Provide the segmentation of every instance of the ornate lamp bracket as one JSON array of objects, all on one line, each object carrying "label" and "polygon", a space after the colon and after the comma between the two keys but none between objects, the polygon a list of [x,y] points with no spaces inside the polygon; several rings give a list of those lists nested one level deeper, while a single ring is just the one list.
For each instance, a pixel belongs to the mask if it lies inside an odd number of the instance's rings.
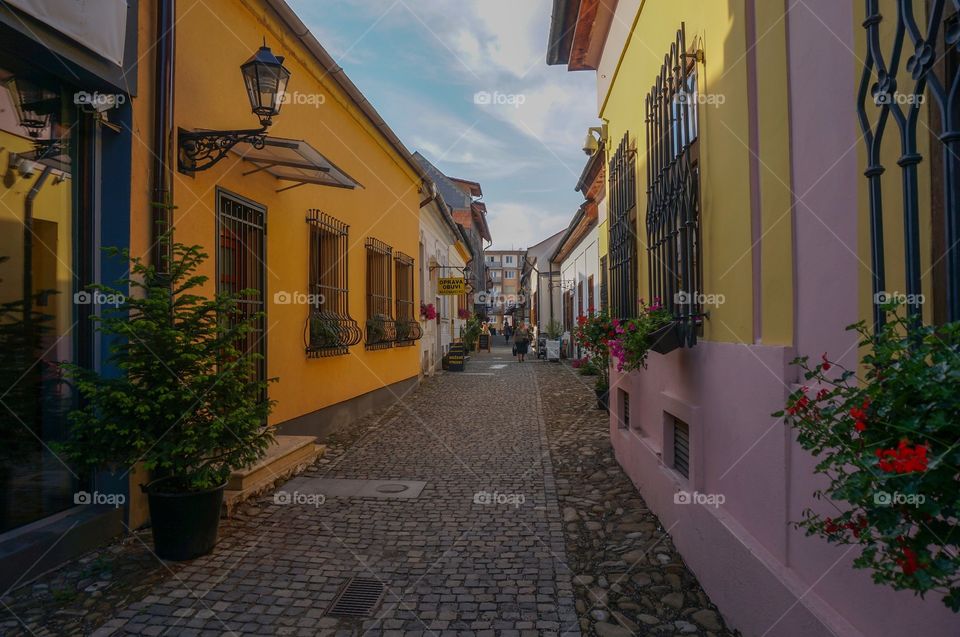
[{"label": "ornate lamp bracket", "polygon": [[266,134],[266,126],[259,129],[251,129],[216,131],[188,131],[182,128],[178,129],[178,170],[183,173],[189,174],[208,169],[224,158],[231,148],[240,142],[249,143],[254,149],[261,149],[265,146]]}]

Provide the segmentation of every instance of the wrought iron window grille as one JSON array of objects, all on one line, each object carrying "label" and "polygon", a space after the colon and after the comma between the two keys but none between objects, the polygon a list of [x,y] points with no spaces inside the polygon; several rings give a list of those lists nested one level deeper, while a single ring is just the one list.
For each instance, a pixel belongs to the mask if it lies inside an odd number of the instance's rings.
[{"label": "wrought iron window grille", "polygon": [[700,51],[688,52],[686,40],[685,26],[682,22],[658,75],[645,100],[646,126],[647,201],[646,226],[650,298],[657,299],[673,315],[682,346],[694,346],[705,314],[700,301],[702,294],[699,169],[698,164],[697,61],[704,59]]},{"label": "wrought iron window grille", "polygon": [[396,318],[395,322],[396,338],[395,342],[399,346],[411,346],[424,335],[419,321],[414,314],[414,259],[410,256],[398,251],[394,259],[394,265],[396,276]]},{"label": "wrought iron window grille", "polygon": [[636,175],[636,150],[630,146],[628,131],[621,140],[608,166],[610,191],[609,196],[610,224],[608,233],[610,274],[609,287],[609,303],[611,314],[618,318],[631,318],[636,316],[638,310],[637,295],[637,274],[635,257],[637,249],[636,224],[637,220]]},{"label": "wrought iron window grille", "polygon": [[310,255],[309,260],[310,311],[304,329],[305,350],[309,358],[325,357],[348,354],[348,347],[358,344],[362,338],[360,327],[349,314],[348,291],[348,225],[318,210],[310,209],[305,219],[309,226]]},{"label": "wrought iron window grille", "polygon": [[367,289],[367,314],[365,347],[369,350],[393,348],[396,339],[396,324],[392,315],[393,307],[393,291],[392,270],[393,252],[392,247],[377,239],[370,237],[366,239]]},{"label": "wrought iron window grille", "polygon": [[[933,319],[951,322],[960,320],[960,53],[960,27],[956,2],[897,0],[893,25],[884,26],[878,0],[865,0],[866,53],[857,96],[857,113],[867,152],[866,176],[868,183],[874,330],[884,325],[883,298],[887,291],[883,199],[884,177],[883,151],[884,135],[892,118],[899,145],[898,164],[902,199],[904,277],[907,315],[921,318],[922,286],[919,164],[925,159],[919,150],[918,126],[923,108],[927,104],[931,152],[928,160],[931,178],[933,263],[929,271],[933,273],[935,302]],[[919,23],[916,13],[917,6],[926,7],[925,20]]]}]

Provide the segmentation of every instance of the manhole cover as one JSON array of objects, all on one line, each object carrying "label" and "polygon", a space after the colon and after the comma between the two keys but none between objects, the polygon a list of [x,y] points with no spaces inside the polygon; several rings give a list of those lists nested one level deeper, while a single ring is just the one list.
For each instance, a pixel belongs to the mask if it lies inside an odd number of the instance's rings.
[{"label": "manhole cover", "polygon": [[328,616],[349,617],[361,617],[370,616],[373,610],[379,603],[385,591],[385,587],[379,580],[359,578],[351,578],[341,590],[326,613]]},{"label": "manhole cover", "polygon": [[381,485],[376,488],[377,491],[383,493],[400,493],[409,489],[408,485],[394,483],[392,484],[387,484]]}]

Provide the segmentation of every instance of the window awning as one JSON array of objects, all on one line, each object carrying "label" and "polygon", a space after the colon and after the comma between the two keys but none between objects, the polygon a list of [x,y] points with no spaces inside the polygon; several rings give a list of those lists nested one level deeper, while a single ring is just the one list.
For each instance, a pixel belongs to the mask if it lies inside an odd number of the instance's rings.
[{"label": "window awning", "polygon": [[278,192],[307,184],[313,184],[352,189],[363,186],[344,172],[305,141],[267,136],[263,148],[258,149],[246,142],[238,143],[230,150],[255,166],[254,169],[244,172],[244,176],[259,172],[267,172],[279,180],[293,183],[277,190]]}]

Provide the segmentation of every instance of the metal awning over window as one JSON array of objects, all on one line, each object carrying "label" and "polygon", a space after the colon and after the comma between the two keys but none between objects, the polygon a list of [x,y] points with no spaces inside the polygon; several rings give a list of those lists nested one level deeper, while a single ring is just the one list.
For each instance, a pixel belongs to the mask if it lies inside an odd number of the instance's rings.
[{"label": "metal awning over window", "polygon": [[292,184],[278,189],[277,193],[306,184],[313,184],[352,189],[363,186],[344,172],[305,141],[267,136],[261,149],[246,142],[239,142],[230,150],[256,167],[243,173],[244,176],[259,172],[267,172],[283,182],[292,182]]}]

